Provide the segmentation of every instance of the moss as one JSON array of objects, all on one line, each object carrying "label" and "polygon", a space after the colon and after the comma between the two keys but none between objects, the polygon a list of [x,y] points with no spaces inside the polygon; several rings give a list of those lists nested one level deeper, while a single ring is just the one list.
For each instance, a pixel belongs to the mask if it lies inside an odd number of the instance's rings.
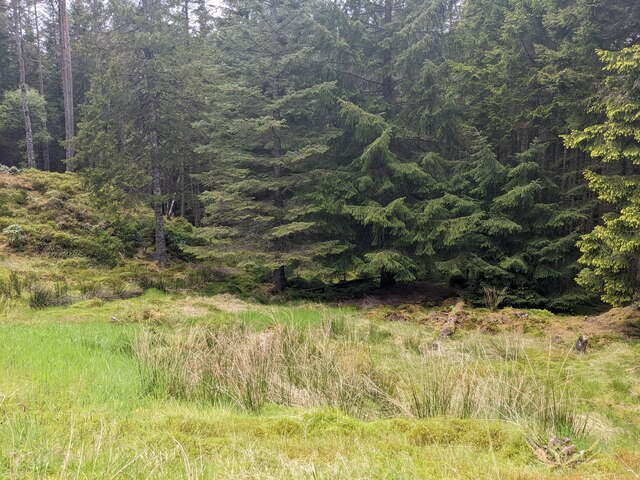
[{"label": "moss", "polygon": [[294,437],[303,435],[305,431],[305,428],[302,422],[292,418],[278,418],[266,421],[258,428],[257,432],[263,437],[276,436]]}]

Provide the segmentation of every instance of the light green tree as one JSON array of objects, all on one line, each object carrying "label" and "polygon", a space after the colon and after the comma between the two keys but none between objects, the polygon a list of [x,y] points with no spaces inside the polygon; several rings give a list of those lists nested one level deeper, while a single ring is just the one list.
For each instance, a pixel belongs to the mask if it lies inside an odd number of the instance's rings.
[{"label": "light green tree", "polygon": [[584,286],[600,293],[603,301],[616,305],[630,303],[637,308],[640,297],[640,81],[640,45],[634,45],[619,52],[599,51],[600,58],[606,63],[604,69],[609,75],[606,80],[605,89],[596,108],[605,116],[602,122],[572,133],[565,137],[566,146],[583,149],[592,157],[600,160],[601,166],[596,169],[586,171],[585,176],[591,189],[610,207],[603,217],[603,224],[595,227],[592,232],[582,237],[578,244],[582,253],[580,261],[584,266],[577,279]]}]

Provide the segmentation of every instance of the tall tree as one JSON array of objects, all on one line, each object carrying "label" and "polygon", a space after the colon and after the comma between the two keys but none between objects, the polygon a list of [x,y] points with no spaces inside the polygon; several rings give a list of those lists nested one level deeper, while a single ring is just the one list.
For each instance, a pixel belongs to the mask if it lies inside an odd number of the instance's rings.
[{"label": "tall tree", "polygon": [[[39,20],[38,1],[34,0],[33,3],[33,16],[34,20],[36,44],[37,63],[38,77],[39,93],[44,99],[45,95],[44,75],[43,68],[43,61],[41,43]],[[50,170],[50,155],[49,142],[48,138],[41,141],[42,148],[43,164],[43,170]],[[46,131],[47,125],[46,118],[45,116],[44,128]]]},{"label": "tall tree", "polygon": [[73,169],[71,161],[74,152],[72,142],[75,127],[74,114],[73,78],[71,56],[71,45],[70,41],[68,16],[66,0],[58,0],[58,12],[60,47],[61,66],[65,127],[65,144],[66,166],[67,170]]},{"label": "tall tree", "polygon": [[12,10],[14,26],[14,35],[16,47],[16,54],[18,58],[19,68],[20,82],[21,100],[24,119],[26,142],[27,167],[31,168],[36,168],[35,156],[33,142],[33,136],[30,111],[29,110],[29,102],[27,93],[26,74],[25,60],[23,50],[21,18],[21,12],[19,0],[12,0]]},{"label": "tall tree", "polygon": [[108,38],[109,59],[107,65],[92,78],[87,102],[83,108],[75,145],[77,149],[74,163],[100,191],[109,194],[123,190],[147,200],[154,210],[154,259],[163,264],[167,259],[165,216],[171,209],[170,193],[175,192],[176,175],[182,155],[189,155],[192,148],[192,123],[197,120],[203,88],[201,68],[195,59],[201,57],[199,50],[188,56],[184,41],[184,24],[171,22],[170,2],[145,0],[138,5],[125,2],[117,4]]},{"label": "tall tree", "polygon": [[600,98],[598,109],[604,116],[604,121],[568,135],[566,141],[568,146],[581,148],[602,164],[597,170],[588,170],[585,175],[590,187],[601,200],[609,204],[609,210],[603,217],[604,223],[595,227],[592,232],[582,237],[579,244],[582,255],[580,262],[585,266],[578,278],[579,283],[600,294],[603,301],[616,305],[630,303],[636,309],[640,304],[640,82],[640,45],[635,45],[617,52],[599,51],[600,58],[605,62],[605,70],[609,75],[606,81],[606,88]]},{"label": "tall tree", "polygon": [[318,61],[317,39],[323,33],[314,21],[312,8],[317,3],[292,0],[228,0],[218,26],[221,78],[212,115],[203,125],[211,140],[200,149],[212,158],[213,170],[200,178],[210,191],[203,196],[207,209],[207,219],[215,245],[206,255],[234,257],[242,263],[259,260],[271,268],[275,291],[283,291],[286,283],[285,268],[301,264],[310,265],[314,260],[336,250],[336,242],[322,238],[321,227],[314,218],[309,191],[314,182],[313,171],[328,149],[329,141],[335,133],[327,116],[335,104],[334,84],[325,80],[314,67]]}]

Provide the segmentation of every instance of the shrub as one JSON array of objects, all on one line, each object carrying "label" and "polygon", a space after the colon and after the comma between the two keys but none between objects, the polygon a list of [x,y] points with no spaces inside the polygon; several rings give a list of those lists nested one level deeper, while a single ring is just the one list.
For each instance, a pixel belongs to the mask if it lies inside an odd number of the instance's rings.
[{"label": "shrub", "polygon": [[19,173],[20,171],[17,167],[13,166],[11,167],[5,166],[7,165],[0,164],[0,174],[15,175]]},{"label": "shrub", "polygon": [[10,246],[17,249],[23,246],[26,240],[26,235],[22,226],[17,224],[12,224],[5,228],[2,233],[7,237],[7,240]]},{"label": "shrub", "polygon": [[185,260],[195,260],[194,255],[186,251],[186,247],[201,246],[206,245],[206,241],[197,234],[195,229],[185,218],[179,217],[166,222],[166,240],[168,253],[173,256]]},{"label": "shrub", "polygon": [[483,287],[485,302],[486,306],[494,313],[507,296],[508,289],[506,288],[499,290],[494,287],[487,286]]}]

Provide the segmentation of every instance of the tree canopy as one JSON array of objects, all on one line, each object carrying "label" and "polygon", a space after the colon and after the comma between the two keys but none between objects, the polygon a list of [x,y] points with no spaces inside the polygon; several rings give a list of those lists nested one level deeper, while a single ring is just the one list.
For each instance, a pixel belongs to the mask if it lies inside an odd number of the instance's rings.
[{"label": "tree canopy", "polygon": [[638,230],[639,204],[640,3],[619,0],[225,0],[215,10],[201,0],[75,0],[54,2],[0,1],[0,163],[20,167],[34,154],[29,166],[60,171],[74,167],[104,201],[121,202],[134,197],[146,201],[155,211],[155,258],[167,261],[165,218],[179,216],[195,226],[203,241],[188,254],[224,266],[244,269],[272,280],[276,290],[283,291],[292,274],[324,281],[378,278],[382,286],[419,279],[458,286],[467,298],[479,302],[486,287],[507,289],[509,304],[567,310],[599,299],[615,304],[637,302],[640,275]]}]

